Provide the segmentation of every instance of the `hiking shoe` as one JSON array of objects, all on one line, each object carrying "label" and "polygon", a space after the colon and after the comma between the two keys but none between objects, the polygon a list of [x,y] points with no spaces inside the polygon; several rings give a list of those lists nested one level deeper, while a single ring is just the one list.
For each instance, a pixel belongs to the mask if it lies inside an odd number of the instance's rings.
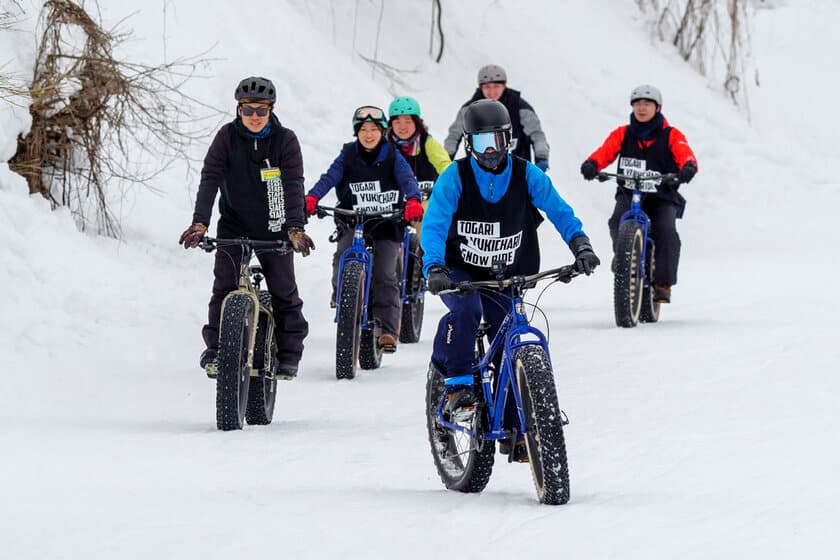
[{"label": "hiking shoe", "polygon": [[217,349],[213,348],[206,348],[202,353],[200,357],[200,366],[205,372],[208,378],[216,378],[218,374],[218,364]]},{"label": "hiking shoe", "polygon": [[671,299],[671,286],[667,285],[654,285],[654,300],[658,303],[670,303]]},{"label": "hiking shoe", "polygon": [[[527,451],[527,449],[524,438],[519,438],[513,448],[513,455],[511,459],[512,462],[516,462],[525,463],[529,462]],[[501,440],[499,444],[499,452],[506,455],[511,455],[511,445],[509,440]]]},{"label": "hiking shoe", "polygon": [[298,364],[294,363],[279,363],[277,367],[276,376],[277,380],[292,380],[296,378],[298,373]]},{"label": "hiking shoe", "polygon": [[391,334],[386,333],[379,336],[378,340],[378,344],[384,352],[389,353],[395,353],[397,346],[397,338]]}]

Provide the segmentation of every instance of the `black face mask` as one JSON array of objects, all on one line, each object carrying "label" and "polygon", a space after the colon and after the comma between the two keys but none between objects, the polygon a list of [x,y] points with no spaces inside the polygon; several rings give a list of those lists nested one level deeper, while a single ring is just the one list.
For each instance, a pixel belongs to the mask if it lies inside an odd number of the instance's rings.
[{"label": "black face mask", "polygon": [[474,156],[479,164],[483,167],[494,171],[507,157],[507,152],[493,151],[493,152],[478,154],[474,153]]}]

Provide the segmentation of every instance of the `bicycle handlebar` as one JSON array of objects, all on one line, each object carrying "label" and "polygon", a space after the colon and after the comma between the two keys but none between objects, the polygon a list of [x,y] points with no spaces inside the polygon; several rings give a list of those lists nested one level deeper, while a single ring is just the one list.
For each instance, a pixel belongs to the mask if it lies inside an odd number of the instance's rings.
[{"label": "bicycle handlebar", "polygon": [[[674,186],[681,184],[677,173],[670,173],[664,174],[653,172],[656,174],[635,176],[615,173],[599,172],[596,177],[599,182],[605,182],[613,178],[627,182],[623,186],[628,189],[639,190],[643,192],[654,192],[659,191],[661,186],[665,183]],[[656,185],[650,185],[650,182],[659,181]]]},{"label": "bicycle handlebar", "polygon": [[221,246],[246,246],[252,249],[258,249],[275,250],[282,253],[292,252],[293,250],[291,243],[281,240],[275,240],[271,241],[265,240],[254,240],[243,238],[220,239],[204,236],[197,246],[207,252],[211,252]]},{"label": "bicycle handlebar", "polygon": [[329,207],[318,205],[316,207],[316,215],[320,218],[329,216],[331,211],[334,214],[358,218],[374,218],[393,219],[402,218],[402,210],[393,210],[386,212],[370,210],[359,208],[352,210],[335,207]]},{"label": "bicycle handlebar", "polygon": [[545,279],[549,279],[558,280],[564,283],[569,283],[571,279],[581,274],[573,265],[567,265],[562,267],[547,270],[531,275],[516,275],[500,280],[466,281],[458,283],[456,287],[448,290],[442,290],[436,295],[451,294],[467,294],[481,288],[488,288],[502,290],[512,287],[523,288],[530,288],[535,286],[538,281]]}]

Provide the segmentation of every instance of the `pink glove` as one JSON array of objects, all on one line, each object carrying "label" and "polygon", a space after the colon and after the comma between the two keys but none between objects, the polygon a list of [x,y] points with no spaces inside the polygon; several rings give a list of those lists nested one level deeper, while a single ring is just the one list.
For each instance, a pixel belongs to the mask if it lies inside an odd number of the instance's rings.
[{"label": "pink glove", "polygon": [[404,211],[404,219],[408,222],[418,222],[422,219],[423,213],[423,209],[420,201],[415,198],[412,198],[407,200]]}]

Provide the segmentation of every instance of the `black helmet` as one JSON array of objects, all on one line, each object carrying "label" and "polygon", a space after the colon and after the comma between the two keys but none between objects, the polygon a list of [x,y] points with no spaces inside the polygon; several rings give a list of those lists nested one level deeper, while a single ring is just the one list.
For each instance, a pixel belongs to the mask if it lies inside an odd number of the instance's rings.
[{"label": "black helmet", "polygon": [[[464,138],[467,151],[483,166],[489,169],[496,169],[507,156],[512,135],[510,115],[506,107],[498,101],[487,99],[480,99],[467,106],[464,115]],[[486,151],[491,148],[490,152]]]},{"label": "black helmet", "polygon": [[261,77],[256,77],[252,76],[244,79],[238,84],[235,94],[235,98],[238,102],[244,99],[265,100],[273,104],[276,102],[276,91],[273,83],[268,79]]},{"label": "black helmet", "polygon": [[464,116],[464,132],[466,135],[484,132],[491,132],[510,131],[511,127],[511,121],[509,113],[507,109],[501,102],[488,99],[482,99],[474,102],[467,106]]}]

